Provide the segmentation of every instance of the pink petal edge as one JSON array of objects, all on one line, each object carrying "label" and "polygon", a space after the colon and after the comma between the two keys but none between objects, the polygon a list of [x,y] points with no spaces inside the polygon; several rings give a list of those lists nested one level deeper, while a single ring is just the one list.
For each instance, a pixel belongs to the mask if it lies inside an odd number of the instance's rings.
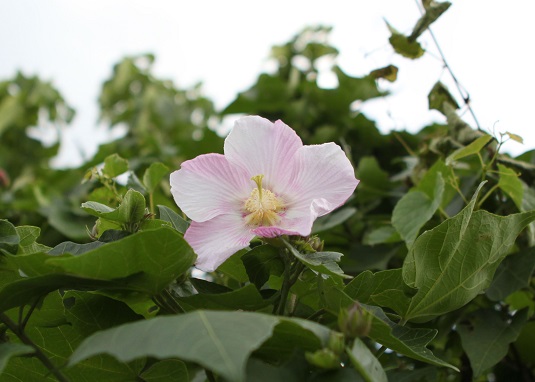
[{"label": "pink petal edge", "polygon": [[263,186],[277,193],[279,185],[286,184],[291,173],[291,164],[293,156],[304,145],[294,130],[279,120],[273,123],[266,119],[256,116],[247,116],[237,120],[233,129],[226,139],[224,146],[225,157],[234,165],[242,168],[247,174],[249,178],[256,175],[264,175]]},{"label": "pink petal edge", "polygon": [[230,164],[222,154],[205,154],[182,163],[181,168],[170,175],[171,191],[176,203],[188,217],[197,222],[207,221],[221,214],[235,212],[249,195],[251,191],[250,181],[243,170]]},{"label": "pink petal edge", "polygon": [[242,217],[236,214],[220,215],[208,221],[202,222],[197,222],[193,221],[184,236],[185,239],[197,255],[196,267],[206,272],[213,272],[225,261],[236,252],[248,246],[250,241],[254,238],[255,234],[245,227]]}]

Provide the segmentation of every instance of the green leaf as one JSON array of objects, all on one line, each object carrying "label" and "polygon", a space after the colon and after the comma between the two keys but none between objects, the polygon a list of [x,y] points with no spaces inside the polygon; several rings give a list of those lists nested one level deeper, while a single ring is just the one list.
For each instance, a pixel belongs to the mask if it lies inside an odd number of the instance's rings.
[{"label": "green leaf", "polygon": [[247,272],[250,281],[259,289],[266,283],[271,275],[280,276],[284,270],[284,264],[280,256],[278,249],[270,245],[262,245],[254,248],[245,254],[241,258]]},{"label": "green leaf", "polygon": [[211,294],[197,294],[186,297],[175,297],[176,300],[185,311],[190,311],[198,309],[225,310],[236,310],[241,309],[249,311],[254,311],[265,307],[271,304],[271,302],[264,300],[256,288],[252,283],[242,288],[223,293]]},{"label": "green leaf", "polygon": [[499,179],[498,184],[499,188],[507,194],[513,201],[518,208],[522,211],[523,190],[523,186],[518,174],[513,170],[499,163],[498,162],[499,175]]},{"label": "green leaf", "polygon": [[15,228],[20,240],[18,254],[26,254],[40,252],[47,252],[50,248],[42,244],[36,243],[36,239],[40,236],[41,229],[39,227],[27,226],[20,226]]},{"label": "green leaf", "polygon": [[291,359],[295,354],[296,350],[313,352],[327,346],[331,330],[326,327],[311,321],[296,318],[288,319],[280,317],[281,321],[275,328],[271,337],[266,341],[262,345],[254,354],[259,357],[272,363],[277,363]]},{"label": "green leaf", "polygon": [[242,256],[250,250],[248,247],[235,253],[222,264],[218,267],[217,271],[222,273],[239,282],[240,283],[244,283],[249,281],[247,272],[245,267],[241,259]]},{"label": "green leaf", "polygon": [[34,352],[34,349],[30,346],[19,343],[12,343],[7,342],[3,343],[0,343],[0,375],[1,375],[10,358],[13,357],[29,354]]},{"label": "green leaf", "polygon": [[[529,187],[526,183],[522,182],[523,190],[523,195],[522,204],[520,209],[522,212],[526,212],[530,211],[535,210],[535,189]],[[535,246],[535,223],[531,223],[528,228],[530,233],[529,237],[528,242],[530,246]]]},{"label": "green leaf", "polygon": [[446,110],[444,104],[448,104],[453,109],[458,109],[459,105],[449,91],[446,86],[439,81],[433,87],[428,96],[429,109],[432,110],[434,109],[439,111],[444,114],[446,114]]},{"label": "green leaf", "polygon": [[439,2],[431,1],[427,7],[425,7],[425,13],[418,21],[413,29],[412,34],[408,37],[409,41],[414,41],[434,22],[451,6],[451,2]]},{"label": "green leaf", "polygon": [[344,292],[350,297],[355,300],[365,304],[377,304],[384,307],[388,307],[392,309],[397,313],[403,316],[407,309],[410,303],[410,296],[415,293],[403,281],[401,269],[392,269],[373,273],[369,271],[362,272],[345,287]]},{"label": "green leaf", "polygon": [[444,191],[444,181],[440,173],[437,173],[436,182],[434,186],[434,190],[431,196],[423,192],[412,190],[401,198],[394,208],[392,216],[392,224],[406,243],[409,249],[416,239],[420,230],[428,220],[429,221],[441,204]]},{"label": "green leaf", "polygon": [[391,38],[390,36],[389,41],[395,52],[407,58],[411,59],[415,59],[421,57],[425,52],[419,43],[415,41],[411,41],[408,37],[400,33],[395,29],[387,22],[386,23],[391,33]]},{"label": "green leaf", "polygon": [[487,297],[493,301],[502,301],[512,293],[529,285],[533,271],[535,270],[535,248],[531,247],[521,252],[509,255],[505,259],[500,265],[497,270],[493,280],[486,292]]},{"label": "green leaf", "polygon": [[291,363],[281,366],[263,362],[254,358],[250,358],[247,367],[247,381],[262,382],[284,381],[285,382],[301,382],[307,379],[307,369],[302,364],[303,361],[299,364],[295,366]]},{"label": "green leaf", "polygon": [[142,231],[115,242],[110,243],[79,256],[57,257],[48,259],[45,263],[59,268],[66,273],[81,277],[108,280],[130,276],[137,274],[136,279],[131,281],[130,289],[153,294],[157,294],[172,281],[190,268],[196,258],[193,251],[180,234],[171,228],[163,227],[156,230]]},{"label": "green leaf", "polygon": [[[438,358],[426,347],[429,343],[437,335],[437,330],[424,328],[411,328],[399,325],[390,320],[385,314],[381,308],[371,305],[361,304],[362,307],[372,315],[372,321],[371,330],[368,336],[375,341],[394,351],[414,359],[434,365],[448,367],[458,371],[456,367]],[[328,311],[337,316],[341,309],[346,309],[357,302],[342,291],[336,288],[330,288],[325,291],[325,298]]]},{"label": "green leaf", "polygon": [[397,230],[393,227],[389,225],[385,225],[374,229],[366,233],[363,239],[363,244],[373,246],[379,244],[396,243],[402,240]]},{"label": "green leaf", "polygon": [[379,164],[375,158],[376,157],[362,157],[356,170],[356,176],[361,181],[357,190],[357,199],[364,204],[377,199],[388,195],[392,187],[388,173],[380,168]]},{"label": "green leaf", "polygon": [[177,360],[172,359],[168,360],[163,360],[154,364],[140,375],[141,379],[146,382],[169,382],[174,381],[176,382],[189,381],[189,374],[186,366],[184,362]]},{"label": "green leaf", "polygon": [[106,243],[100,241],[96,241],[89,243],[83,244],[79,244],[68,241],[69,242],[64,242],[59,244],[53,248],[48,251],[48,255],[59,255],[67,253],[74,255],[79,255],[90,251],[100,247]]},{"label": "green leaf", "polygon": [[468,320],[464,320],[461,324],[457,326],[457,330],[461,338],[462,345],[470,361],[471,367],[474,374],[474,378],[478,378],[481,374],[496,364],[504,358],[508,352],[510,343],[515,342],[523,326],[526,322],[528,318],[528,311],[526,309],[516,313],[510,322],[502,320],[499,313],[492,310],[480,310],[474,313]]},{"label": "green leaf", "polygon": [[387,382],[388,380],[385,372],[379,361],[359,338],[355,338],[352,348],[347,348],[346,351],[352,364],[359,372],[366,382]]},{"label": "green leaf", "polygon": [[484,134],[466,146],[458,149],[448,156],[445,163],[449,166],[454,162],[465,157],[479,153],[493,138],[491,135]]},{"label": "green leaf", "polygon": [[303,254],[298,251],[289,243],[285,239],[281,238],[281,239],[285,244],[292,254],[295,257],[309,268],[318,273],[331,276],[346,278],[352,278],[351,276],[344,274],[343,270],[339,267],[338,263],[343,255],[341,253],[331,252],[318,252],[306,254]]},{"label": "green leaf", "polygon": [[13,254],[17,253],[20,241],[20,239],[14,226],[9,221],[5,220],[0,220],[0,250],[4,250],[9,253]]},{"label": "green leaf", "polygon": [[220,312],[200,310],[176,316],[164,316],[145,321],[128,324],[99,332],[85,339],[70,358],[69,365],[74,365],[83,360],[98,354],[106,353],[126,362],[142,357],[149,356],[161,359],[176,357],[186,361],[195,362],[231,381],[240,382],[245,380],[245,370],[247,359],[271,335],[279,319],[273,316],[247,312]]},{"label": "green leaf", "polygon": [[144,217],[146,204],[144,196],[140,193],[130,188],[126,193],[120,206],[114,209],[100,203],[90,201],[82,204],[81,206],[85,211],[94,216],[117,222],[124,224],[131,224],[139,222]]},{"label": "green leaf", "polygon": [[143,184],[147,190],[148,193],[153,193],[156,188],[163,178],[163,177],[169,173],[169,168],[162,163],[158,162],[150,164],[150,166],[145,172],[143,176]]},{"label": "green leaf", "polygon": [[312,234],[328,230],[342,223],[348,219],[356,213],[356,208],[350,207],[345,207],[330,213],[317,219],[314,223],[312,229]]},{"label": "green leaf", "polygon": [[388,65],[388,66],[374,70],[370,72],[370,76],[371,76],[376,79],[381,78],[388,80],[390,82],[395,82],[397,78],[398,69],[399,68],[393,65]]},{"label": "green leaf", "polygon": [[403,265],[403,278],[407,286],[419,289],[412,299],[404,319],[423,322],[461,307],[470,301],[490,284],[496,269],[515,242],[516,238],[523,228],[535,219],[535,211],[502,217],[491,214],[485,211],[473,211],[477,197],[484,183],[481,183],[469,204],[460,213],[421,235],[410,250]]},{"label": "green leaf", "polygon": [[104,166],[102,170],[103,174],[110,178],[114,178],[117,176],[122,174],[128,170],[128,161],[117,154],[113,154],[105,158],[104,162]]},{"label": "green leaf", "polygon": [[[25,330],[25,334],[37,345],[56,367],[61,367],[63,373],[72,381],[101,381],[105,382],[120,381],[135,381],[143,366],[144,360],[139,361],[129,364],[123,364],[108,355],[103,355],[83,361],[71,368],[65,368],[65,364],[72,353],[73,349],[77,347],[84,337],[94,332],[129,321],[133,320],[137,317],[122,303],[115,302],[104,297],[81,292],[67,292],[63,300],[59,292],[47,296],[39,309],[34,311]],[[57,381],[52,377],[48,378],[50,372],[34,357],[17,357],[10,361],[2,377],[7,376],[12,377],[8,381]]]},{"label": "green leaf", "polygon": [[72,288],[91,290],[109,288],[126,288],[127,284],[125,281],[117,280],[113,282],[102,280],[97,280],[85,279],[74,276],[59,274],[49,274],[46,275],[17,279],[0,288],[0,311],[5,311],[10,309],[28,304],[34,300],[58,289],[67,287]]},{"label": "green leaf", "polygon": [[162,220],[170,222],[172,225],[178,232],[185,233],[188,227],[189,227],[189,223],[177,213],[171,209],[167,207],[162,205],[157,205],[158,208],[161,221]]},{"label": "green leaf", "polygon": [[509,132],[504,133],[509,136],[509,138],[519,143],[523,144],[524,142],[522,137],[516,134],[511,133]]}]

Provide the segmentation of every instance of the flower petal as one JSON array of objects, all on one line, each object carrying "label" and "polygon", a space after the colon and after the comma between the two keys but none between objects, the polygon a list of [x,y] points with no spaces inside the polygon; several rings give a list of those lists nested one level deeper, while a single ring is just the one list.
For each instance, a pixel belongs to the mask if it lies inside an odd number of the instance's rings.
[{"label": "flower petal", "polygon": [[215,270],[226,260],[237,251],[246,247],[255,235],[246,227],[241,216],[237,214],[220,215],[208,221],[200,223],[193,221],[184,236],[186,240],[198,256],[196,263],[196,267],[207,272],[211,272]]},{"label": "flower petal", "polygon": [[224,148],[225,156],[231,163],[244,169],[250,177],[262,174],[265,187],[277,193],[279,185],[286,184],[291,173],[291,160],[299,148],[303,147],[301,140],[294,131],[280,120],[273,123],[266,119],[256,116],[249,116],[238,119],[233,129],[225,141]]},{"label": "flower petal", "polygon": [[281,225],[286,229],[298,231],[303,235],[309,234],[314,220],[319,216],[325,215],[341,205],[350,197],[359,182],[355,177],[353,168],[349,160],[339,146],[333,143],[328,143],[320,145],[304,146],[297,151],[293,163],[292,176],[282,193],[287,202],[287,211]]},{"label": "flower petal", "polygon": [[195,221],[201,222],[209,220],[219,215],[237,211],[242,208],[243,201],[247,199],[251,191],[250,180],[243,170],[232,165],[220,154],[205,154],[188,161],[182,162],[181,169],[172,173],[170,177],[171,191],[175,201],[185,214]]},{"label": "flower petal", "polygon": [[273,238],[278,236],[287,235],[302,235],[298,232],[294,231],[290,231],[279,227],[273,226],[266,226],[268,227],[261,226],[251,231],[255,234],[260,237]]}]

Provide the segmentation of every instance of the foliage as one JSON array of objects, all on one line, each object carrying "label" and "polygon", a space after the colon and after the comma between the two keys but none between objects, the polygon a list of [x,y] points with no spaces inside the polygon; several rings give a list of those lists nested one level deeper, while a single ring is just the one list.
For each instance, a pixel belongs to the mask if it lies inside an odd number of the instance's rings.
[{"label": "foliage", "polygon": [[[101,147],[95,157],[77,169],[51,170],[48,162],[58,150],[28,136],[28,128],[38,124],[68,124],[74,113],[51,84],[21,74],[0,84],[0,276],[0,381],[348,381],[484,381],[532,381],[535,371],[533,343],[535,244],[535,158],[533,150],[513,159],[499,150],[506,139],[523,140],[510,131],[496,136],[471,128],[458,113],[462,106],[440,81],[429,91],[429,108],[442,112],[445,123],[424,126],[419,133],[395,132],[384,134],[355,105],[387,94],[381,88],[383,81],[395,81],[399,70],[391,65],[354,78],[333,63],[338,86],[330,90],[318,86],[318,60],[328,57],[335,63],[337,50],[328,44],[329,27],[308,28],[287,43],[271,50],[278,69],[272,74],[264,73],[219,114],[198,87],[184,90],[151,74],[154,56],[129,57],[116,64],[100,95],[101,118],[111,126],[126,125],[126,136]],[[355,194],[344,206],[315,222],[312,236],[253,241],[209,275],[193,270],[195,255],[183,236],[190,223],[171,199],[167,175],[183,161],[205,152],[222,152],[223,140],[212,129],[222,117],[244,113],[284,120],[309,144],[335,141],[344,148],[361,182]],[[407,36],[389,26],[391,49],[413,60],[425,53],[417,39],[450,7],[450,2],[423,1],[424,13]]]}]

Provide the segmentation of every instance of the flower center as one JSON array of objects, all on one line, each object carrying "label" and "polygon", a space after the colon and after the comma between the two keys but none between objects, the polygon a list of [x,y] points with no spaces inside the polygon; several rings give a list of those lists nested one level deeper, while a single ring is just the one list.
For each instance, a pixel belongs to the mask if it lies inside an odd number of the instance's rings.
[{"label": "flower center", "polygon": [[271,226],[276,224],[280,221],[280,217],[278,213],[284,211],[284,206],[282,200],[269,190],[262,188],[262,180],[265,175],[257,175],[251,178],[257,185],[257,188],[253,189],[249,197],[246,201],[244,207],[246,213],[245,218],[247,224],[255,227],[262,226]]}]

